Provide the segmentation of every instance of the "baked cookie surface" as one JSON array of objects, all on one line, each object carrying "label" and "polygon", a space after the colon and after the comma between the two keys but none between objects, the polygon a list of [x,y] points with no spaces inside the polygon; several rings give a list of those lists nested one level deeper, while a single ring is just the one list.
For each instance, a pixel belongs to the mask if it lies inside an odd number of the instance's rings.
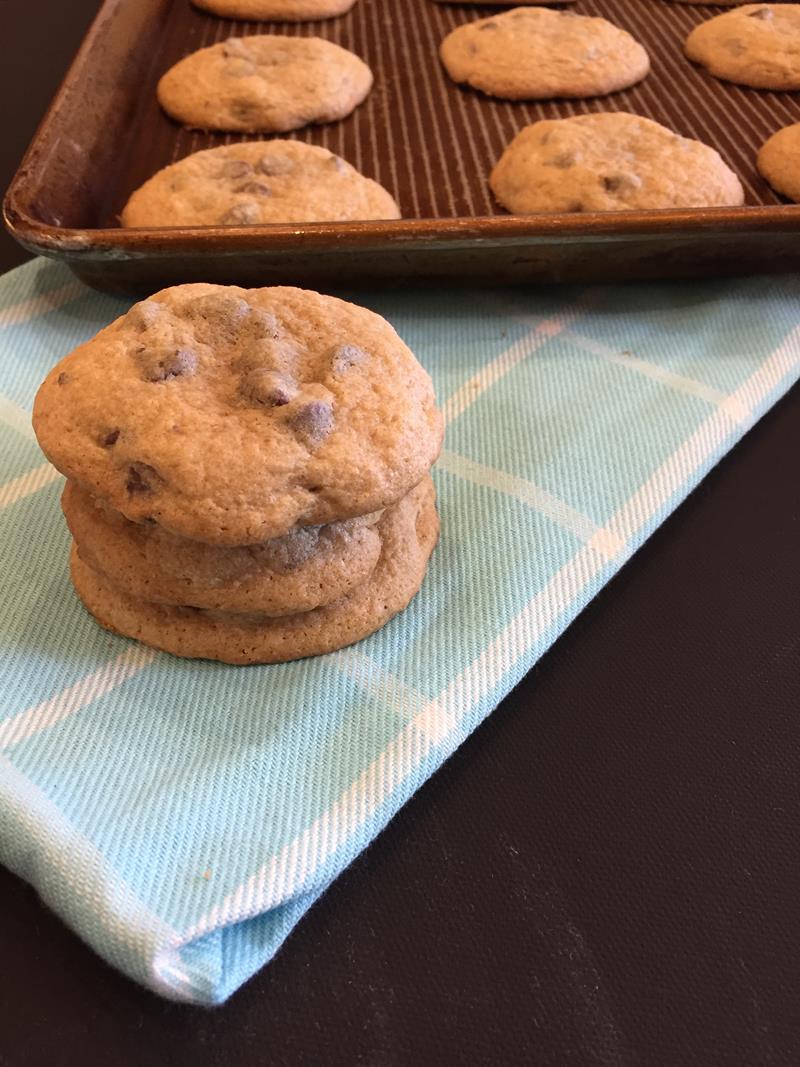
[{"label": "baked cookie surface", "polygon": [[284,536],[254,546],[220,547],[173,536],[154,524],[136,524],[98,502],[71,480],[67,482],[62,497],[62,507],[70,531],[84,561],[127,595],[152,602],[230,612],[253,612],[276,616],[311,610],[343,597],[368,578],[376,566],[382,548],[377,526],[381,513],[322,526],[296,527]]},{"label": "baked cookie surface", "polygon": [[223,18],[264,21],[307,21],[325,19],[340,16],[352,8],[357,0],[191,0],[196,7]]},{"label": "baked cookie surface", "polygon": [[776,191],[796,202],[800,202],[800,123],[796,123],[779,130],[768,139],[761,148],[757,157],[757,166],[760,173]]},{"label": "baked cookie surface", "polygon": [[782,90],[800,90],[800,4],[745,4],[698,25],[686,38],[685,51],[688,58],[702,65],[714,77],[755,88]]},{"label": "baked cookie surface", "polygon": [[336,121],[349,115],[365,98],[372,87],[373,77],[369,67],[356,55],[330,42],[317,37],[297,38],[274,35],[258,35],[246,37],[236,37],[189,54],[167,71],[157,85],[158,102],[171,117],[190,128],[253,132],[285,132],[310,124]]},{"label": "baked cookie surface", "polygon": [[159,171],[132,194],[121,214],[121,225],[128,227],[148,227],[262,224],[284,222],[344,221],[400,218],[400,212],[392,196],[380,184],[360,174],[347,162],[325,149],[297,141],[275,140],[264,142],[243,143],[201,150]]},{"label": "baked cookie surface", "polygon": [[432,482],[428,477],[397,504],[385,511],[379,523],[382,547],[380,559],[372,575],[349,595],[329,605],[303,613],[274,618],[257,615],[240,615],[158,605],[127,596],[84,562],[73,545],[71,560],[72,579],[79,596],[90,612],[109,629],[180,656],[212,659],[239,664],[280,662],[333,651],[368,636],[406,607],[421,585],[439,530]]},{"label": "baked cookie surface", "polygon": [[424,477],[440,452],[443,429],[430,378],[387,321],[367,309],[310,291],[286,287],[252,289],[199,283],[169,288],[140,303],[57,364],[40,387],[34,404],[33,425],[43,451],[58,469],[133,522],[154,521],[177,535],[223,545],[256,544],[285,534],[296,525],[320,525],[371,513],[399,500]]},{"label": "baked cookie surface", "polygon": [[737,205],[744,202],[742,183],[714,149],[693,139],[685,138],[653,121],[633,114],[608,112],[535,122],[517,134],[491,173],[490,186],[499,203],[515,214],[604,211],[657,208]]},{"label": "baked cookie surface", "polygon": [[644,48],[630,34],[602,18],[582,16],[570,11],[554,11],[539,7],[519,7],[507,12],[464,24],[450,33],[441,44],[440,55],[447,72],[456,83],[468,85],[490,95],[515,100],[604,95],[629,86],[641,80],[649,71],[649,57]]}]

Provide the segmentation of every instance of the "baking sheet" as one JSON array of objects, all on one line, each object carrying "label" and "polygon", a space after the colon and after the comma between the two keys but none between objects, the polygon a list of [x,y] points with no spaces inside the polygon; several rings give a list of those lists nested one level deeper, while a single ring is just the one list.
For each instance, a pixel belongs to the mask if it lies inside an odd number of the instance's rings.
[{"label": "baking sheet", "polygon": [[757,91],[724,83],[709,76],[682,56],[682,44],[692,27],[723,10],[650,0],[581,0],[570,8],[580,14],[602,16],[628,30],[648,48],[653,69],[644,81],[625,91],[591,99],[522,103],[494,100],[475,91],[454,86],[438,60],[438,44],[456,25],[499,12],[490,5],[445,5],[426,0],[360,0],[345,17],[305,24],[242,22],[207,16],[184,2],[173,3],[147,82],[142,87],[142,103],[128,154],[120,162],[108,203],[103,204],[98,224],[112,225],[130,193],[158,169],[195,151],[216,145],[263,138],[183,130],[161,113],[155,100],[155,87],[162,72],[187,53],[235,36],[269,32],[300,36],[320,36],[357,53],[371,66],[376,78],[373,92],[351,117],[339,123],[308,128],[288,135],[332,150],[391,190],[406,217],[437,218],[507,214],[493,200],[487,184],[487,176],[503,149],[521,128],[537,120],[610,110],[633,111],[714,146],[741,177],[749,204],[776,204],[782,201],[756,172],[755,155],[762,142],[781,126],[800,120],[799,94]]}]

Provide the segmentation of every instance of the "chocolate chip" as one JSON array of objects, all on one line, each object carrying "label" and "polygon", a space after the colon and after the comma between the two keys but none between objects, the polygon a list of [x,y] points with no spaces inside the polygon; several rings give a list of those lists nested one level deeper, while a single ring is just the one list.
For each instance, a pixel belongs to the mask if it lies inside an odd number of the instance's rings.
[{"label": "chocolate chip", "polygon": [[580,202],[577,201],[570,203],[566,210],[567,212],[572,213],[580,213],[584,211],[584,205]]},{"label": "chocolate chip", "polygon": [[289,157],[273,153],[263,155],[257,165],[258,169],[264,174],[270,176],[275,176],[288,174],[294,169],[295,163]]},{"label": "chocolate chip", "polygon": [[231,37],[222,44],[222,54],[226,57],[248,58],[253,59],[253,54],[242,38],[236,37]]},{"label": "chocolate chip", "polygon": [[773,17],[773,11],[769,8],[761,8],[759,9],[748,13],[747,17],[754,18],[761,20],[771,20]]},{"label": "chocolate chip", "polygon": [[60,372],[57,378],[57,384],[60,386],[67,384],[71,379],[69,375],[65,372]]},{"label": "chocolate chip", "polygon": [[574,154],[570,152],[564,152],[543,161],[543,165],[550,166],[560,169],[567,169],[575,164],[576,160]]},{"label": "chocolate chip", "polygon": [[264,184],[257,181],[250,181],[238,187],[234,191],[238,193],[246,193],[266,197],[271,196],[271,191],[269,187]]},{"label": "chocolate chip", "polygon": [[130,309],[125,318],[127,324],[140,331],[144,331],[153,325],[164,312],[164,308],[162,304],[152,300],[146,300],[136,304]]},{"label": "chocolate chip", "polygon": [[221,287],[218,291],[208,293],[190,300],[183,309],[184,313],[196,323],[201,322],[224,328],[228,330],[237,329],[250,314],[250,307],[246,301]]},{"label": "chocolate chip", "polygon": [[247,330],[250,336],[257,341],[267,340],[272,342],[280,333],[280,325],[274,314],[262,308],[252,307],[247,320]]},{"label": "chocolate chip", "polygon": [[333,411],[330,402],[319,400],[314,400],[303,404],[296,409],[286,421],[289,426],[307,445],[314,445],[318,444],[333,431],[334,421]]},{"label": "chocolate chip", "polygon": [[220,171],[220,176],[225,178],[236,179],[242,178],[250,175],[253,170],[251,164],[243,160],[232,159],[224,162]]},{"label": "chocolate chip", "polygon": [[261,116],[261,108],[255,103],[248,100],[238,99],[230,102],[230,111],[235,121],[244,124],[249,127],[257,124]]},{"label": "chocolate chip", "polygon": [[328,356],[334,374],[340,374],[345,372],[353,366],[364,362],[368,357],[367,352],[358,346],[351,344],[345,344],[336,346],[329,351]]},{"label": "chocolate chip", "polygon": [[191,320],[195,336],[216,350],[221,359],[231,353],[219,353],[219,346],[250,336],[256,339],[269,328],[271,316],[265,315],[258,309],[252,309],[248,302],[220,285],[216,290],[188,301],[181,309],[184,315]]},{"label": "chocolate chip", "polygon": [[175,378],[188,376],[194,374],[197,368],[197,356],[191,349],[160,346],[143,348],[137,354],[137,359],[142,367],[145,380],[151,382],[161,382]]},{"label": "chocolate chip", "polygon": [[151,465],[144,463],[133,463],[128,468],[128,474],[126,484],[126,489],[132,495],[151,491],[155,482],[161,480],[159,474]]},{"label": "chocolate chip", "polygon": [[347,168],[346,162],[340,157],[336,155],[332,155],[328,161],[339,173],[344,173]]},{"label": "chocolate chip", "polygon": [[277,407],[286,405],[293,399],[297,392],[296,385],[287,377],[269,369],[261,367],[253,369],[244,374],[240,383],[240,392],[247,400],[266,407]]},{"label": "chocolate chip", "polygon": [[493,21],[489,21],[484,23],[478,27],[479,33],[487,30],[497,30],[497,23]]},{"label": "chocolate chip", "polygon": [[614,193],[621,191],[631,191],[640,188],[642,184],[642,180],[639,175],[632,173],[619,173],[603,176],[600,180],[603,187],[607,192]]},{"label": "chocolate chip", "polygon": [[259,553],[259,561],[273,571],[279,573],[287,573],[297,569],[308,561],[318,549],[321,529],[318,525],[309,527],[298,527],[285,536],[266,542],[263,553]]},{"label": "chocolate chip", "polygon": [[235,205],[221,216],[219,221],[221,225],[250,225],[260,222],[261,210],[258,204],[249,201]]},{"label": "chocolate chip", "polygon": [[116,443],[120,435],[120,430],[117,428],[107,433],[102,439],[102,443],[103,447],[110,448]]}]

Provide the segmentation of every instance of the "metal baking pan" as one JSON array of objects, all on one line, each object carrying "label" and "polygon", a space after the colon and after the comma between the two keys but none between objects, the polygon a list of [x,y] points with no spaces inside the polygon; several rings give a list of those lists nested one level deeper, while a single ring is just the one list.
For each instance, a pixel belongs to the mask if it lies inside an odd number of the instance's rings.
[{"label": "metal baking pan", "polygon": [[[782,204],[754,169],[757,148],[774,130],[800,119],[799,94],[754,91],[716,81],[683,58],[682,43],[691,27],[721,10],[653,0],[579,0],[576,11],[604,16],[633,33],[650,51],[653,72],[634,88],[595,100],[528,103],[501,102],[454,86],[442,72],[437,53],[440,38],[461,22],[498,11],[496,6],[438,4],[428,0],[362,0],[343,18],[299,25],[232,22],[201,13],[186,0],[105,0],[5,199],[5,218],[10,231],[28,250],[65,261],[77,276],[98,289],[135,294],[191,279],[246,284],[284,283],[326,287],[355,283],[463,280],[498,283],[648,279],[800,269],[800,206]],[[156,170],[198,149],[240,137],[182,130],[160,111],[153,92],[159,76],[182,55],[227,37],[262,32],[323,36],[360,54],[375,71],[375,86],[367,101],[343,122],[300,130],[295,136],[331,149],[386,186],[402,206],[403,221],[217,228],[121,230],[116,219],[129,194]],[[746,206],[734,208],[512,217],[494,204],[485,179],[495,161],[520,127],[538,119],[600,110],[631,110],[715,146],[741,177],[746,191]]]}]

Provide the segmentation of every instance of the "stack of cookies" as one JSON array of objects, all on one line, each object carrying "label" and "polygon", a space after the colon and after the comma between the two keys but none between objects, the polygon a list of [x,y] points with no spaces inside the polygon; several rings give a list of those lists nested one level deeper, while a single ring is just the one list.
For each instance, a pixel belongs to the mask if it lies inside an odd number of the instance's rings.
[{"label": "stack of cookies", "polygon": [[277,662],[335,650],[371,634],[409,603],[421,584],[439,529],[430,470],[442,444],[442,423],[429,377],[388,323],[370,311],[318,293],[281,287],[251,290],[194,283],[167,289],[144,301],[61,361],[40,387],[34,410],[34,428],[44,452],[67,477],[62,506],[73,537],[72,575],[79,597],[103,626],[174,654],[236,663]]}]

